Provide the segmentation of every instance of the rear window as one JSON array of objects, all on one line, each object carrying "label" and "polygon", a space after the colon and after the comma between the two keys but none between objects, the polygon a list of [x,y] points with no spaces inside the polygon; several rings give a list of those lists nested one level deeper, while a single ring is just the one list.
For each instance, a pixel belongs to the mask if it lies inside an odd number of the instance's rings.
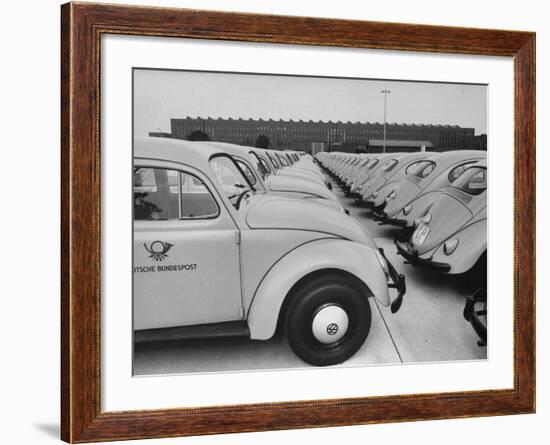
[{"label": "rear window", "polygon": [[423,160],[413,164],[409,166],[406,170],[407,174],[421,178],[425,178],[431,174],[435,168],[436,164],[432,161]]},{"label": "rear window", "polygon": [[449,174],[448,178],[450,183],[454,182],[468,167],[474,163],[476,162],[474,161],[472,162],[467,162],[457,166],[452,169],[449,173]]},{"label": "rear window", "polygon": [[487,188],[487,169],[483,167],[470,167],[465,170],[463,174],[458,177],[453,183],[452,186],[461,190],[469,194],[474,196],[479,195],[484,192]]},{"label": "rear window", "polygon": [[398,161],[397,159],[392,159],[388,161],[382,166],[383,171],[388,172],[390,171],[397,165]]},{"label": "rear window", "polygon": [[379,160],[375,158],[370,160],[367,165],[367,168],[371,169],[376,166],[379,162]]}]

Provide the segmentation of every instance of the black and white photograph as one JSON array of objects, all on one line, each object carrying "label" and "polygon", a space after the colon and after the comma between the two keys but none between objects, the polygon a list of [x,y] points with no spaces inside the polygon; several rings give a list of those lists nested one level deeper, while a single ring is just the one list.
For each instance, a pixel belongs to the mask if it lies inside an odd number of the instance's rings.
[{"label": "black and white photograph", "polygon": [[286,369],[331,366],[361,366],[487,360],[487,85],[396,80],[155,69],[133,68],[133,370],[134,376]]}]

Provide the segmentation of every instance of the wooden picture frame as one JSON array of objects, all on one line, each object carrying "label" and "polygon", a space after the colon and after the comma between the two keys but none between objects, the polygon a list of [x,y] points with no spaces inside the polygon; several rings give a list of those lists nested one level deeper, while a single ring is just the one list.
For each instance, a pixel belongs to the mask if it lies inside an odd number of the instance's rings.
[{"label": "wooden picture frame", "polygon": [[[68,3],[61,8],[61,111],[61,173],[61,290],[61,438],[68,442],[86,442],[329,426],[530,413],[535,411],[535,33],[282,16],[94,4]],[[105,34],[181,37],[187,38],[451,53],[513,57],[515,75],[514,286],[514,389],[259,404],[124,412],[102,412],[100,401],[100,172],[100,72],[101,36]]]}]

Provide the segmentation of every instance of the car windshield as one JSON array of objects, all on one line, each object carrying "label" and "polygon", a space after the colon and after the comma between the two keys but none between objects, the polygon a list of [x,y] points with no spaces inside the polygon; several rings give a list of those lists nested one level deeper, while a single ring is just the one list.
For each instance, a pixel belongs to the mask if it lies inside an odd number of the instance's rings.
[{"label": "car windshield", "polygon": [[254,173],[248,164],[241,160],[235,159],[235,160],[248,180],[249,183],[254,186],[256,185],[257,181],[256,177]]},{"label": "car windshield", "polygon": [[236,207],[238,198],[247,192],[255,191],[252,185],[247,179],[235,162],[229,156],[217,156],[210,159],[210,164],[221,186],[223,191]]},{"label": "car windshield", "polygon": [[276,170],[279,170],[281,167],[279,163],[274,156],[273,158],[268,152],[267,155],[273,166]]},{"label": "car windshield", "polygon": [[285,166],[289,166],[289,164],[287,160],[282,155],[278,154],[277,153],[277,157],[282,165]]},{"label": "car windshield", "polygon": [[435,168],[435,163],[431,161],[423,160],[425,161],[420,161],[410,166],[407,171],[407,174],[421,178],[425,178],[431,174]]},{"label": "car windshield", "polygon": [[251,152],[251,158],[253,162],[253,164],[256,168],[257,171],[261,176],[264,180],[272,173],[271,169],[268,163],[254,152]]},{"label": "car windshield", "polygon": [[471,195],[478,195],[484,192],[487,188],[487,169],[483,167],[470,167],[452,183],[452,187],[457,188]]}]

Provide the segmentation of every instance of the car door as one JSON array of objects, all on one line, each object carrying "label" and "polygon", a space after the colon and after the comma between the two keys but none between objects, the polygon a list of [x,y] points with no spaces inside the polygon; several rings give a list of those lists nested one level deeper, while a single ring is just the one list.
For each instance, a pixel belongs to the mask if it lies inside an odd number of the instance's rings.
[{"label": "car door", "polygon": [[214,323],[241,319],[241,296],[240,263],[237,227],[206,179],[198,173],[156,165],[152,162],[142,161],[134,167],[134,250],[133,254],[134,312],[134,330]]}]

